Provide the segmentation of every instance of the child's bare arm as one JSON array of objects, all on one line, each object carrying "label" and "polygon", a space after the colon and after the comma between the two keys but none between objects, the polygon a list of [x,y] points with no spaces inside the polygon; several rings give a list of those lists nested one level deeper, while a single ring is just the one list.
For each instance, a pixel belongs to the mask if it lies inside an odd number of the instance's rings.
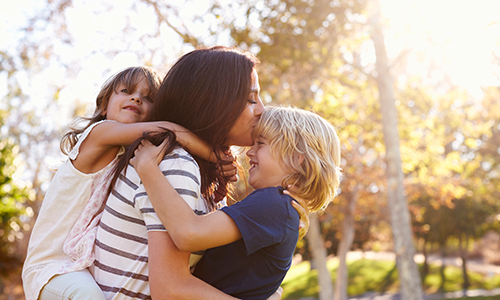
[{"label": "child's bare arm", "polygon": [[182,126],[170,122],[162,121],[156,122],[145,122],[128,124],[117,122],[105,122],[95,127],[88,137],[93,140],[96,147],[101,147],[126,146],[130,145],[137,139],[142,136],[143,132],[152,131],[157,131],[163,128],[169,129],[175,133],[178,141],[184,146],[190,150],[193,154],[209,161],[216,162],[216,158],[208,145],[195,134]]},{"label": "child's bare arm", "polygon": [[171,185],[162,173],[158,167],[156,157],[162,157],[164,153],[159,153],[163,147],[154,147],[149,141],[143,141],[143,143],[138,149],[134,158],[130,161],[135,168],[139,175],[158,216],[166,228],[177,247],[182,251],[187,251],[192,252],[224,245],[235,241],[241,238],[241,234],[233,219],[223,212],[219,211],[199,216],[194,213],[188,205]]}]

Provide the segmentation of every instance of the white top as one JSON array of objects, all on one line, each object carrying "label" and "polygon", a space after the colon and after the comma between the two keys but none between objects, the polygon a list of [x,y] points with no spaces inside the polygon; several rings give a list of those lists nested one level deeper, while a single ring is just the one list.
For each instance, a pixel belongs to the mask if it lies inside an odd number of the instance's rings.
[{"label": "white top", "polygon": [[[90,268],[97,282],[105,295],[106,299],[151,299],[148,278],[148,231],[165,231],[164,227],[156,214],[137,173],[133,167],[129,165],[126,171],[126,176],[121,176],[108,199],[97,233],[95,248],[95,258],[94,266]],[[206,213],[208,210],[201,195],[200,185],[201,181],[199,168],[196,162],[184,149],[177,148],[165,157],[159,166],[165,176],[177,191],[196,213],[201,214]]]},{"label": "white top", "polygon": [[26,300],[36,300],[42,288],[53,276],[65,273],[62,269],[66,265],[73,263],[72,259],[63,251],[63,245],[71,229],[82,213],[91,196],[102,187],[102,182],[105,181],[107,175],[117,163],[120,152],[112,162],[98,172],[90,174],[82,173],[74,167],[71,161],[75,159],[79,153],[79,148],[92,129],[101,122],[92,125],[83,132],[78,141],[68,156],[69,158],[57,171],[44,198],[40,211],[30,237],[27,255],[23,268],[22,275],[24,289]]}]

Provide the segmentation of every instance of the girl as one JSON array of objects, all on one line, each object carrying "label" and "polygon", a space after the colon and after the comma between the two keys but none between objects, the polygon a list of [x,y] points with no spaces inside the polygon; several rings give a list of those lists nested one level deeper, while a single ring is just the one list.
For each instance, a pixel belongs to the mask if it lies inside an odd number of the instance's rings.
[{"label": "girl", "polygon": [[[294,186],[294,194],[305,200],[307,207],[313,212],[324,208],[333,198],[339,184],[340,170],[340,144],[335,128],[316,114],[299,109],[279,107],[265,109],[254,131],[255,143],[247,153],[251,165],[248,182],[256,190],[240,202],[215,212],[200,216],[194,214],[156,166],[155,158],[164,157],[158,153],[161,148],[156,148],[145,139],[135,152],[135,157],[130,161],[141,178],[148,195],[168,233],[163,243],[168,244],[170,238],[181,251],[197,251],[208,249],[195,268],[194,275],[217,288],[235,297],[243,299],[266,299],[278,288],[291,264],[292,257],[297,243],[299,216],[290,204],[292,198],[283,193],[283,187]],[[169,144],[166,140],[163,148]]]},{"label": "girl", "polygon": [[[161,76],[155,71],[146,67],[131,67],[116,74],[106,81],[96,99],[96,108],[86,127],[81,130],[74,129],[66,134],[61,141],[61,149],[69,158],[56,173],[46,194],[30,238],[29,247],[22,274],[24,289],[27,300],[44,299],[104,299],[101,291],[86,268],[92,263],[93,257],[87,258],[82,261],[75,261],[74,258],[82,255],[84,244],[73,245],[73,249],[63,249],[63,245],[75,222],[83,228],[72,228],[80,233],[84,229],[91,229],[99,222],[101,209],[100,204],[104,200],[109,184],[109,176],[124,150],[123,146],[128,146],[145,132],[165,128],[172,130],[176,133],[180,142],[202,157],[209,158],[210,151],[190,133],[180,126],[167,122],[147,122],[153,104],[153,100],[161,83]],[[89,218],[82,218],[84,209],[92,211]],[[88,207],[89,199],[92,200],[93,207]]]}]

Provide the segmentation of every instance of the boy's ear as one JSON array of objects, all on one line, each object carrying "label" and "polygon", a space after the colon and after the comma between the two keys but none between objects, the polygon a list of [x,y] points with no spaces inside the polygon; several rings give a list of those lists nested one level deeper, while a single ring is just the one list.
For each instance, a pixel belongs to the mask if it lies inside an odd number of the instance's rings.
[{"label": "boy's ear", "polygon": [[303,163],[305,159],[304,155],[300,154],[298,156],[299,164],[302,164]]}]

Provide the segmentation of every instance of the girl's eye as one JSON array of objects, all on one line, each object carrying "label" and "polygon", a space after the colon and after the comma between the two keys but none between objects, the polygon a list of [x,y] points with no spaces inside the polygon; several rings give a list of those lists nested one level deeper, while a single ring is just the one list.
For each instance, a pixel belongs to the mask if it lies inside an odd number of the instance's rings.
[{"label": "girl's eye", "polygon": [[144,99],[151,103],[154,102],[148,97],[144,97]]},{"label": "girl's eye", "polygon": [[252,99],[248,99],[248,102],[251,104],[256,104],[257,102]]},{"label": "girl's eye", "polygon": [[128,91],[128,89],[124,88],[126,89],[122,89],[120,92],[126,93],[130,93]]}]

